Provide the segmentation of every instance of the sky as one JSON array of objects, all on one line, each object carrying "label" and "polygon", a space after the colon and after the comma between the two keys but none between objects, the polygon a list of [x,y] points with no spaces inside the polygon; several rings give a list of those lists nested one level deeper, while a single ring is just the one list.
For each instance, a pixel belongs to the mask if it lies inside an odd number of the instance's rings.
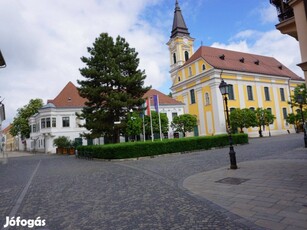
[{"label": "sky", "polygon": [[[141,70],[145,70],[146,76],[145,84],[166,94],[170,93],[171,81],[169,73],[170,65],[168,48],[166,44],[169,40],[174,16],[175,0],[47,0],[0,0],[0,48],[8,67],[0,69],[0,95],[6,110],[6,119],[2,125],[2,129],[7,126],[17,114],[17,109],[29,103],[30,99],[41,98],[46,103],[48,99],[54,99],[69,81],[77,85],[77,80],[83,79],[79,72],[79,68],[85,67],[79,57],[88,56],[87,47],[91,47],[97,37],[102,33],[107,33],[115,39],[118,35],[124,37],[131,47],[135,48],[139,55]],[[283,35],[274,27],[278,23],[276,9],[269,4],[269,0],[234,0],[178,0],[180,7],[191,37],[195,38],[194,45],[195,52],[202,45],[210,46],[274,57],[302,78],[304,73],[295,65],[301,62],[298,42],[293,38],[287,35]]]}]

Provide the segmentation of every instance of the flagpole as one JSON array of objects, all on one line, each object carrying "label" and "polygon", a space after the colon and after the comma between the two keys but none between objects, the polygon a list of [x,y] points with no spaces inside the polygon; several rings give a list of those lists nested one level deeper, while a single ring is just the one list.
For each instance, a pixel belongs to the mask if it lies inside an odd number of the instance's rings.
[{"label": "flagpole", "polygon": [[143,135],[144,143],[146,141],[146,137],[145,128],[145,111],[143,111]]},{"label": "flagpole", "polygon": [[159,109],[159,98],[157,94],[157,99],[158,109],[158,113],[159,123],[160,137],[161,142],[162,140],[162,132],[161,123],[161,119]]},{"label": "flagpole", "polygon": [[154,140],[153,131],[152,117],[151,110],[150,97],[148,100],[149,108],[150,118],[151,132],[151,136],[152,142]]}]

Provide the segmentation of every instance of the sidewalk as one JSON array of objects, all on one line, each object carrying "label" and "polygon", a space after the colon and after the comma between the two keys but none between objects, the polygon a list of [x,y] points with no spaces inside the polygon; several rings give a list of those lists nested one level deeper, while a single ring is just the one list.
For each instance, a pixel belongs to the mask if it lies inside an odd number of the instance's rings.
[{"label": "sidewalk", "polygon": [[238,163],[239,170],[231,170],[226,167],[210,171],[197,174],[184,179],[183,186],[195,194],[209,200],[233,213],[239,215],[261,227],[280,230],[285,229],[307,229],[307,149],[301,147],[287,153],[277,157],[279,158],[242,162]]},{"label": "sidewalk", "polygon": [[30,156],[34,156],[35,154],[27,152],[19,151],[15,151],[9,152],[11,151],[6,151],[3,153],[2,151],[0,154],[0,163],[5,164],[8,162],[8,158],[21,157]]}]

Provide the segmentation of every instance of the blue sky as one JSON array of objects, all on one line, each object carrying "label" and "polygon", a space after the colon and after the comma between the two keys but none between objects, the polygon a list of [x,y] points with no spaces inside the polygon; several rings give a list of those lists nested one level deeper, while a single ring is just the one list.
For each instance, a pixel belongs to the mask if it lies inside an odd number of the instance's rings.
[{"label": "blue sky", "polygon": [[[80,57],[87,54],[86,47],[91,46],[95,39],[101,32],[107,32],[114,37],[118,35],[124,37],[139,54],[141,68],[147,73],[146,84],[167,94],[170,92],[171,83],[169,73],[169,55],[167,45],[172,25],[175,4],[175,0],[85,0],[81,1],[69,0],[47,0],[43,1],[35,0],[10,0],[1,3],[0,14],[0,47],[7,63],[7,67],[0,70],[0,96],[5,99],[7,118],[3,126],[8,125],[16,114],[17,109],[28,103],[31,98],[42,98],[46,104],[47,99],[53,99],[70,80],[76,85],[77,79],[81,79],[78,69],[83,66]],[[280,34],[275,28],[277,21],[277,16],[275,8],[269,4],[269,0],[259,0],[255,1],[245,0],[178,0],[191,37],[195,38],[195,51],[201,44],[263,55],[273,56],[299,75],[303,76],[302,72],[296,65],[300,60],[299,46],[296,40],[288,36]]]}]

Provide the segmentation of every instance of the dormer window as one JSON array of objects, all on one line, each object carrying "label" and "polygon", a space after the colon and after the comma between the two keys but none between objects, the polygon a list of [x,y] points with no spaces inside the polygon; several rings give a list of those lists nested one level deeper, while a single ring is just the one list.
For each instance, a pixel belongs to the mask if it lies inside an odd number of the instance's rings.
[{"label": "dormer window", "polygon": [[256,60],[254,63],[254,64],[259,65],[260,61],[259,63],[259,60]]},{"label": "dormer window", "polygon": [[222,60],[226,59],[225,58],[225,55],[223,54],[218,57]]},{"label": "dormer window", "polygon": [[244,59],[243,56],[240,60],[241,63],[244,63]]}]

